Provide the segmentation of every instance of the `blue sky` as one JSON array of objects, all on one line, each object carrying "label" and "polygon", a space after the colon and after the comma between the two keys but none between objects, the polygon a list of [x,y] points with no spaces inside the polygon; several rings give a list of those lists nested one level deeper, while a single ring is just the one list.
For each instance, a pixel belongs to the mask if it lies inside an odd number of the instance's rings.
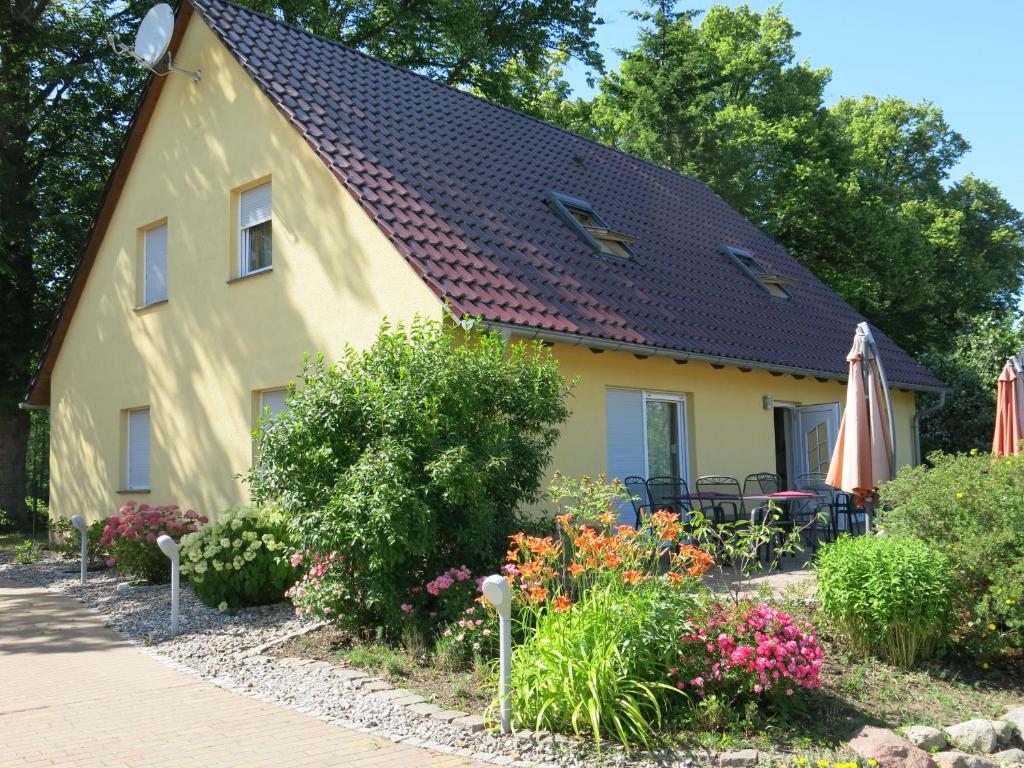
[{"label": "blue sky", "polygon": [[[967,3],[942,0],[787,0],[781,6],[801,35],[795,42],[797,57],[817,67],[830,66],[833,76],[825,97],[829,104],[844,96],[898,96],[913,102],[928,100],[942,108],[950,125],[964,136],[973,148],[954,171],[954,179],[969,172],[995,183],[1018,210],[1024,210],[1024,3],[1017,0],[977,0]],[[641,5],[642,0],[598,0],[597,9],[606,22],[596,34],[609,70],[619,63],[613,49],[633,47],[638,25],[625,12]],[[584,69],[577,64],[567,70],[567,78],[578,95],[589,95]],[[712,4],[681,0],[676,9],[705,8]],[[746,4],[760,12],[775,3],[752,0]]]}]

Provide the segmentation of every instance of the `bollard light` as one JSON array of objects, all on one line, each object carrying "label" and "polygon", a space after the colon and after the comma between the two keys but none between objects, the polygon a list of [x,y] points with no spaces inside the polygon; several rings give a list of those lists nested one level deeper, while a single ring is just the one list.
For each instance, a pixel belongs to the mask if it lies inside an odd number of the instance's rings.
[{"label": "bollard light", "polygon": [[70,522],[72,526],[80,532],[81,539],[80,548],[80,582],[83,586],[86,581],[87,568],[88,564],[88,527],[81,515],[72,515]]},{"label": "bollard light", "polygon": [[169,535],[162,535],[157,538],[157,543],[162,552],[171,560],[171,635],[176,635],[179,630],[179,582],[180,564],[178,544]]},{"label": "bollard light", "polygon": [[498,612],[499,620],[500,677],[499,682],[500,717],[501,733],[506,734],[511,733],[511,622],[512,592],[508,583],[501,575],[491,575],[484,580],[482,587],[484,597]]}]

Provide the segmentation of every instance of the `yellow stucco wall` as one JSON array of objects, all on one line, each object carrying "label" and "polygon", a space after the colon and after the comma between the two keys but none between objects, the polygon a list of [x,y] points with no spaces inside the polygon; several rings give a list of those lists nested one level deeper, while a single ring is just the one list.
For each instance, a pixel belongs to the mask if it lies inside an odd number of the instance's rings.
[{"label": "yellow stucco wall", "polygon": [[[362,347],[372,340],[383,316],[398,320],[420,315],[441,317],[442,305],[216,39],[196,13],[174,58],[184,67],[202,69],[201,84],[181,75],[169,76],[103,242],[54,370],[51,401],[52,455],[51,507],[56,516],[80,513],[91,519],[108,514],[129,497],[156,503],[177,502],[209,513],[246,500],[245,486],[233,477],[251,464],[252,391],[281,386],[296,377],[306,350],[336,356],[345,342]],[[232,190],[269,175],[273,185],[273,271],[228,284],[237,271],[233,230]],[[169,302],[136,312],[139,229],[167,217]],[[123,485],[123,408],[151,407],[151,494],[116,493]]]},{"label": "yellow stucco wall", "polygon": [[[641,360],[629,353],[606,352],[597,355],[585,348],[557,344],[552,348],[566,379],[579,378],[569,404],[573,412],[554,453],[552,468],[571,475],[592,474],[607,471],[607,443],[604,396],[608,387],[639,389],[686,396],[689,475],[692,480],[702,475],[721,474],[743,477],[754,472],[775,471],[775,456],[773,412],[763,408],[763,395],[769,395],[778,403],[786,402],[804,405],[834,402],[845,403],[846,385],[834,381],[820,382],[811,377],[799,380],[790,375],[776,376],[757,370],[746,373],[731,365],[718,370],[705,363],[692,362],[680,366],[668,358],[652,357]],[[914,394],[893,390],[897,467],[913,462],[912,425]]]}]

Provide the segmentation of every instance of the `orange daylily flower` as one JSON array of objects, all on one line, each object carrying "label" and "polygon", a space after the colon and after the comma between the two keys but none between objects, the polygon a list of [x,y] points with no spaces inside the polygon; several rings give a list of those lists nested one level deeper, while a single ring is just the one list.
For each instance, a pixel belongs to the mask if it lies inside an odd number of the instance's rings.
[{"label": "orange daylily flower", "polygon": [[558,596],[552,603],[552,610],[559,613],[566,612],[571,608],[572,604],[568,597],[563,594]]},{"label": "orange daylily flower", "polygon": [[584,572],[586,570],[585,566],[579,563],[573,563],[568,566],[567,570],[572,577],[578,577],[580,573]]},{"label": "orange daylily flower", "polygon": [[642,571],[638,570],[628,570],[623,573],[623,579],[627,584],[634,585],[639,583],[645,580],[645,577]]}]

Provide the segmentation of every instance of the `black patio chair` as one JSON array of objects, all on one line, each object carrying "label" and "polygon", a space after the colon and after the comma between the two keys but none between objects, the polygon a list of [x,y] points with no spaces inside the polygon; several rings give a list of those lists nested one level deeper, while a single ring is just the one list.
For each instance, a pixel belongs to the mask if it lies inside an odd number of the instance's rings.
[{"label": "black patio chair", "polygon": [[796,479],[796,489],[814,493],[816,498],[794,501],[791,510],[791,515],[796,523],[803,528],[814,551],[818,548],[822,538],[827,542],[835,539],[835,529],[836,489],[826,483],[826,473],[816,472],[800,474]]},{"label": "black patio chair", "polygon": [[747,519],[747,514],[739,481],[735,477],[727,476],[706,476],[699,478],[696,482],[696,489],[701,511],[710,522],[719,525]]},{"label": "black patio chair", "polygon": [[650,498],[648,494],[647,485],[647,480],[639,476],[629,476],[624,479],[623,483],[629,496],[636,517],[635,527],[639,528],[644,516],[650,514],[651,510]]},{"label": "black patio chair", "polygon": [[[781,479],[776,473],[762,472],[748,475],[744,480],[743,487],[744,496],[776,493],[783,490]],[[781,529],[783,533],[777,534],[779,538],[790,533],[794,528],[794,520],[792,516],[789,503],[782,503],[780,507],[781,513],[779,519],[772,521],[773,527]],[[775,545],[775,537],[760,549],[759,554],[764,553],[765,561],[770,563]],[[755,511],[757,518],[764,523],[769,510],[769,505],[767,501],[763,504],[759,503]]]}]

